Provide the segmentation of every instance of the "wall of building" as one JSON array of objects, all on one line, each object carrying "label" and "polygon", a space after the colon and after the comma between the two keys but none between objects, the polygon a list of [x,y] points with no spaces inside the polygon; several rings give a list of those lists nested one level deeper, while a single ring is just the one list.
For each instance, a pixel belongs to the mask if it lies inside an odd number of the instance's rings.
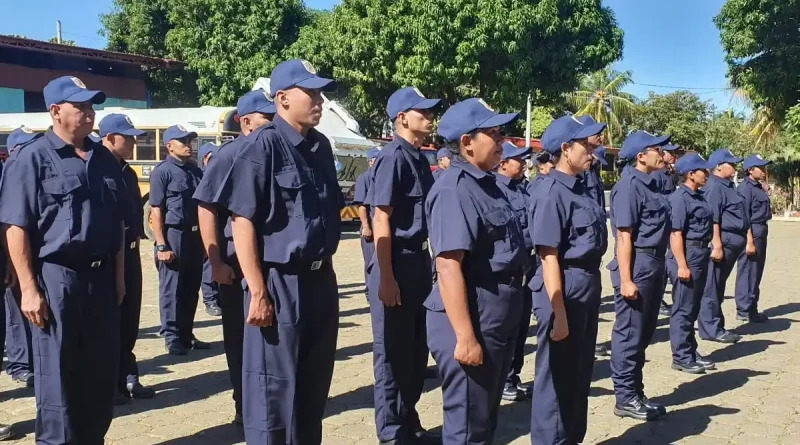
[{"label": "wall of building", "polygon": [[24,112],[24,90],[0,87],[0,113],[9,113]]}]

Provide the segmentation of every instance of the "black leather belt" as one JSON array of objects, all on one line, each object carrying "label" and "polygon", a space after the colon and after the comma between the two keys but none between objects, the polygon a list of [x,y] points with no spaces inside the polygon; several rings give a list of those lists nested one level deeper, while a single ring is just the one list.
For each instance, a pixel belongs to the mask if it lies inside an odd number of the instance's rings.
[{"label": "black leather belt", "polygon": [[685,246],[688,247],[697,247],[704,248],[708,247],[709,243],[709,241],[697,240],[685,240]]},{"label": "black leather belt", "polygon": [[599,270],[601,260],[583,260],[577,259],[575,260],[564,260],[562,266],[561,264],[562,269],[579,269],[591,271],[595,270]]},{"label": "black leather belt", "polygon": [[666,253],[666,249],[658,248],[638,247],[634,247],[635,253],[641,253],[650,255],[656,257],[664,257]]}]

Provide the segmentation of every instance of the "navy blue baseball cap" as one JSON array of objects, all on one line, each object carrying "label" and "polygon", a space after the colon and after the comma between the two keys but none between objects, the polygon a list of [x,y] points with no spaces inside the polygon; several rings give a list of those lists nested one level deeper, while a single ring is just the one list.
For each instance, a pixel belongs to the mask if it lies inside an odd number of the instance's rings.
[{"label": "navy blue baseball cap", "polygon": [[524,147],[520,148],[510,142],[504,142],[502,145],[502,153],[501,160],[506,160],[514,158],[518,158],[523,159],[527,158],[531,153],[531,147]]},{"label": "navy blue baseball cap", "polygon": [[539,152],[533,157],[533,163],[535,166],[539,166],[541,164],[551,162],[551,154],[546,151],[543,150]]},{"label": "navy blue baseball cap", "polygon": [[192,139],[197,137],[197,132],[187,131],[182,125],[173,125],[164,131],[162,139],[164,144],[168,143],[172,140],[181,139]]},{"label": "navy blue baseball cap", "polygon": [[604,166],[608,166],[608,162],[605,158],[606,152],[606,147],[604,146],[600,146],[596,148],[595,149],[593,153],[598,161],[598,162]]},{"label": "navy blue baseball cap", "polygon": [[120,134],[126,136],[140,136],[146,134],[147,131],[137,130],[130,119],[127,115],[114,113],[106,116],[99,122],[98,129],[99,136],[102,138],[109,134]]},{"label": "navy blue baseball cap", "polygon": [[62,76],[51,81],[44,87],[43,92],[44,99],[47,107],[65,102],[80,103],[87,102],[91,102],[95,104],[102,104],[106,99],[106,95],[102,91],[88,90],[85,85],[79,78],[71,76]]},{"label": "navy blue baseball cap", "polygon": [[367,158],[368,160],[372,160],[376,158],[379,154],[380,153],[380,149],[373,147],[368,150],[367,154]]},{"label": "navy blue baseball cap", "polygon": [[209,142],[202,145],[199,150],[199,154],[198,155],[200,160],[204,159],[209,153],[213,156],[214,153],[216,153],[219,147],[216,145],[210,142]]},{"label": "navy blue baseball cap", "polygon": [[411,110],[427,110],[440,105],[441,99],[428,99],[415,87],[406,87],[398,90],[393,93],[388,100],[386,110],[390,119],[394,120],[399,113]]},{"label": "navy blue baseball cap", "polygon": [[656,136],[644,131],[636,131],[628,136],[623,144],[619,154],[620,159],[629,160],[634,158],[638,154],[649,147],[656,146],[660,147],[666,144],[670,141],[671,137],[670,135]]},{"label": "navy blue baseball cap", "polygon": [[662,145],[662,150],[665,151],[675,151],[679,149],[679,147],[680,146],[669,143]]},{"label": "navy blue baseball cap", "polygon": [[455,104],[446,111],[441,118],[438,127],[438,134],[448,141],[453,142],[458,140],[463,135],[468,134],[476,130],[497,127],[505,125],[511,122],[517,118],[519,113],[511,113],[499,114],[492,110],[482,99],[476,98],[470,98]]},{"label": "navy blue baseball cap", "polygon": [[675,169],[679,174],[684,175],[690,172],[698,170],[707,170],[712,167],[708,165],[710,163],[697,153],[690,153],[681,157],[675,164]]},{"label": "navy blue baseball cap", "polygon": [[268,93],[262,89],[256,89],[258,90],[250,91],[239,98],[236,109],[239,116],[242,116],[253,113],[274,114],[276,113],[276,107],[273,101],[269,97],[269,93]]},{"label": "navy blue baseball cap", "polygon": [[747,170],[754,167],[762,167],[767,165],[772,164],[772,161],[768,161],[757,154],[753,154],[744,159],[743,168]]},{"label": "navy blue baseball cap", "polygon": [[445,147],[446,148],[440,148],[437,152],[437,160],[445,158],[450,158],[452,155],[452,151]]},{"label": "navy blue baseball cap", "polygon": [[708,168],[712,169],[715,168],[721,164],[726,163],[736,164],[742,161],[742,158],[737,157],[732,154],[729,149],[720,149],[710,154],[708,161]]},{"label": "navy blue baseball cap", "polygon": [[323,78],[316,75],[316,70],[310,62],[302,59],[293,59],[279,63],[273,70],[270,77],[270,93],[273,99],[278,91],[285,90],[295,87],[300,87],[314,90],[331,91],[336,90],[336,82],[332,79]]},{"label": "navy blue baseball cap", "polygon": [[93,132],[88,135],[89,139],[97,143],[101,143],[101,142],[103,138],[96,132]]},{"label": "navy blue baseball cap", "polygon": [[43,135],[42,134],[34,132],[25,126],[21,126],[10,133],[7,139],[7,146],[9,150],[11,150],[20,145],[25,144]]},{"label": "navy blue baseball cap", "polygon": [[[605,130],[607,124],[593,123],[588,125],[581,122],[580,118],[570,115],[566,115],[554,120],[546,129],[541,139],[541,143],[544,150],[551,154],[559,153],[561,150],[561,144],[575,140],[584,139],[600,133]],[[595,121],[588,116],[583,116],[584,119],[588,117],[593,122]]]}]

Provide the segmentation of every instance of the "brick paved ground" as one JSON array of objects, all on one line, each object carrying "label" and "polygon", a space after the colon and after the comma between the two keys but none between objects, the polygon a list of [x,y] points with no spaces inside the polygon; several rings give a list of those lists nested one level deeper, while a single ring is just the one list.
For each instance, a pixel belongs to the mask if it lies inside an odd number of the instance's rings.
[{"label": "brick paved ground", "polygon": [[[772,224],[769,258],[762,291],[763,309],[772,319],[765,325],[736,327],[735,331],[746,336],[742,343],[726,346],[701,341],[701,350],[718,363],[718,369],[700,377],[671,371],[667,319],[661,318],[645,369],[646,392],[653,400],[667,405],[670,413],[657,422],[645,423],[618,419],[612,415],[613,398],[608,359],[596,362],[590,407],[590,425],[586,443],[597,444],[800,444],[800,324],[800,274],[795,269],[800,263],[800,223],[776,222]],[[185,359],[166,356],[158,332],[157,280],[149,250],[144,248],[145,290],[141,335],[136,347],[143,383],[155,387],[159,396],[151,401],[137,401],[119,409],[107,437],[108,444],[229,445],[243,443],[239,431],[229,424],[233,410],[222,345],[220,321],[198,311],[196,336],[213,343],[212,351],[192,352]],[[340,286],[341,308],[339,343],[334,381],[324,427],[326,445],[376,444],[372,410],[372,381],[370,320],[363,292],[362,263],[358,240],[346,233],[335,261]],[[4,373],[0,380],[0,420],[12,422],[23,437],[14,444],[33,444],[34,390],[18,387]],[[497,444],[528,444],[530,403],[502,403]],[[441,394],[435,382],[429,381],[419,406],[424,426],[436,429],[441,423]],[[601,311],[600,340],[609,340],[613,319],[613,304],[605,297]],[[532,337],[525,349],[529,355],[523,373],[523,380],[532,380],[534,344]],[[734,302],[726,301],[724,309],[729,321],[735,318]],[[604,295],[611,294],[608,276],[604,273]],[[727,294],[732,295],[734,280],[730,280]]]}]

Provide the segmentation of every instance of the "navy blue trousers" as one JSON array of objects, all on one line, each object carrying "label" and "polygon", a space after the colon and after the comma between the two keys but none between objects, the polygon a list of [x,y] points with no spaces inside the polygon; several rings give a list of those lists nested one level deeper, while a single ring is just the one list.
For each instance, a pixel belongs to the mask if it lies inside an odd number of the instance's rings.
[{"label": "navy blue trousers", "polygon": [[519,314],[522,309],[522,299],[519,284],[513,286],[488,282],[476,285],[465,272],[470,311],[476,337],[483,350],[483,364],[478,366],[464,366],[454,359],[456,336],[445,312],[427,311],[427,332],[428,344],[442,380],[443,416],[442,438],[445,445],[453,444],[488,445],[492,444],[497,425],[498,412],[505,380],[514,352],[514,346],[519,324]]},{"label": "navy blue trousers", "polygon": [[209,259],[205,258],[203,262],[201,288],[203,303],[207,306],[210,304],[220,304],[220,296],[219,285],[213,279],[211,265]]},{"label": "navy blue trousers", "polygon": [[698,329],[700,337],[707,340],[717,338],[725,333],[725,319],[721,308],[724,297],[726,283],[739,257],[745,249],[746,236],[729,232],[723,232],[722,237],[724,256],[722,261],[718,262],[709,259],[708,274],[704,289],[698,321]]},{"label": "navy blue trousers", "polygon": [[[368,267],[372,258],[374,254],[375,249],[374,245],[374,241],[368,241],[362,237],[360,240],[361,244],[362,253],[364,261],[364,266],[365,288],[368,281]],[[369,300],[369,291],[368,286],[366,290],[366,296],[368,302]]]},{"label": "navy blue trousers", "polygon": [[33,326],[33,349],[37,416],[35,422],[36,445],[62,445],[67,444],[102,445],[113,416],[113,403],[117,389],[117,369],[119,361],[119,309],[113,280],[114,272],[110,260],[97,268],[84,267],[77,271],[60,265],[46,262],[40,265],[37,277],[49,307],[49,319],[43,330]]},{"label": "navy blue trousers", "polygon": [[430,293],[432,285],[428,279],[431,269],[431,259],[428,250],[414,252],[404,251],[395,248],[393,252],[393,273],[400,290],[402,305],[387,308],[379,298],[379,287],[382,273],[374,257],[370,262],[367,286],[369,297],[373,336],[374,394],[375,417],[378,439],[382,441],[397,439],[410,434],[421,427],[416,405],[422,393],[428,356],[426,321],[426,310],[422,304]]},{"label": "navy blue trousers", "polygon": [[31,324],[23,315],[20,308],[21,301],[19,286],[6,289],[4,298],[5,306],[5,340],[7,360],[8,360],[6,368],[8,375],[13,376],[23,372],[33,372],[32,337]]},{"label": "navy blue trousers", "polygon": [[531,321],[532,311],[532,292],[525,281],[522,286],[523,307],[522,308],[518,332],[515,342],[515,346],[513,356],[507,378],[505,382],[512,385],[518,383],[520,374],[524,363],[524,348],[527,341]]},{"label": "navy blue trousers", "polygon": [[[262,328],[246,325],[244,331],[243,382],[243,413],[246,445],[284,445],[288,444],[319,445],[322,441],[322,421],[332,379],[338,331],[339,313],[337,278],[329,259],[319,270],[273,265],[263,267],[270,297],[274,303],[276,318],[272,327]],[[245,292],[245,311],[249,310],[250,293]]]},{"label": "navy blue trousers", "polygon": [[696,360],[697,344],[695,336],[695,323],[698,317],[702,297],[708,272],[710,249],[706,247],[687,247],[685,255],[691,275],[691,279],[687,281],[677,279],[677,263],[673,257],[668,258],[667,265],[673,288],[673,304],[669,330],[673,361],[674,363],[687,364]]},{"label": "navy blue trousers", "polygon": [[531,415],[531,444],[570,445],[582,442],[587,430],[588,400],[592,377],[602,287],[599,270],[567,269],[563,271],[564,301],[570,335],[566,339],[556,342],[549,337],[553,327],[554,316],[547,290],[543,284],[541,275],[537,275],[532,281],[533,293],[533,311],[537,320],[537,339],[536,368]]},{"label": "navy blue trousers", "polygon": [[[241,279],[236,279],[230,284],[220,284],[220,305],[222,312],[223,341],[230,379],[233,389],[233,397],[236,413],[242,413],[242,369],[245,315],[244,308],[244,296]],[[241,276],[241,272],[237,271],[237,276]]]},{"label": "navy blue trousers", "polygon": [[141,312],[142,296],[142,265],[138,242],[134,247],[126,246],[125,259],[125,276],[126,294],[121,305],[119,306],[120,318],[119,328],[120,332],[120,355],[118,384],[119,390],[125,390],[128,383],[139,383],[139,373],[135,355],[133,351],[138,337]]},{"label": "navy blue trousers", "polygon": [[735,298],[737,306],[737,313],[742,316],[748,316],[752,314],[758,313],[758,304],[760,297],[760,285],[763,275],[766,258],[768,231],[768,227],[766,223],[753,223],[752,228],[754,241],[756,248],[756,254],[752,256],[748,256],[744,250],[740,254],[737,260],[737,266],[738,264],[735,292]]},{"label": "navy blue trousers", "polygon": [[[179,343],[186,347],[190,347],[194,338],[193,333],[193,325],[199,297],[199,289],[201,284],[204,253],[201,239],[198,231],[183,230],[173,227],[167,227],[167,241],[177,258],[169,264],[156,260],[159,278],[159,298],[161,322],[161,332],[167,344]],[[154,256],[158,253],[154,250]]]},{"label": "navy blue trousers", "polygon": [[638,298],[634,300],[625,299],[618,293],[614,296],[616,317],[612,333],[611,362],[612,379],[618,405],[624,404],[644,395],[643,368],[645,361],[645,351],[652,339],[657,323],[659,309],[662,299],[665,259],[656,257],[643,253],[634,253],[632,278],[638,289]]}]

